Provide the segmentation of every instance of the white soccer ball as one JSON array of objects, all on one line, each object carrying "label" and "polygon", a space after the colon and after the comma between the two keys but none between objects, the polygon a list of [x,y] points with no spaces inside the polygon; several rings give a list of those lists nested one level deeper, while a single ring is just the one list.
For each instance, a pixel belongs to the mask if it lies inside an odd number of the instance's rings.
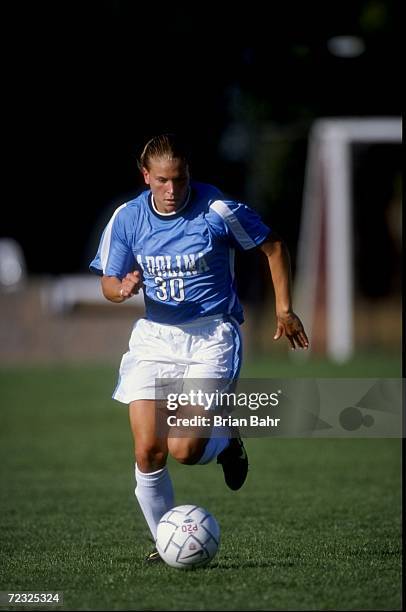
[{"label": "white soccer ball", "polygon": [[186,569],[206,564],[216,555],[220,541],[220,528],[212,514],[203,508],[193,505],[182,505],[173,508],[164,514],[158,524],[156,546],[159,554],[164,561],[172,567]]}]

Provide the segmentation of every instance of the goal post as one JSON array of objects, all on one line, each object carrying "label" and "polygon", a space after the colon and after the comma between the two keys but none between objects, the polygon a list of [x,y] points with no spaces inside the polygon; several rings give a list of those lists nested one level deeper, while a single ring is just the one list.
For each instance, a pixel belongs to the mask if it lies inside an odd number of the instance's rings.
[{"label": "goal post", "polygon": [[354,240],[351,145],[358,143],[402,143],[402,124],[400,118],[329,118],[316,120],[310,131],[306,164],[301,223],[299,236],[294,293],[295,308],[304,320],[311,340],[317,326],[324,325],[325,350],[328,356],[339,363],[350,358],[354,350]]}]

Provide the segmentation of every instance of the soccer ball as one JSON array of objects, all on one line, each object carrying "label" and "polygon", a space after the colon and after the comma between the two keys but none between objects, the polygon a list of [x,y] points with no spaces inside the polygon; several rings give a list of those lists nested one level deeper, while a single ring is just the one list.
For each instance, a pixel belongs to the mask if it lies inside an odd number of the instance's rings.
[{"label": "soccer ball", "polygon": [[182,505],[173,508],[164,514],[158,524],[156,546],[159,554],[166,563],[172,567],[186,569],[206,564],[215,556],[219,547],[220,537],[220,528],[215,518],[206,509],[193,505]]}]

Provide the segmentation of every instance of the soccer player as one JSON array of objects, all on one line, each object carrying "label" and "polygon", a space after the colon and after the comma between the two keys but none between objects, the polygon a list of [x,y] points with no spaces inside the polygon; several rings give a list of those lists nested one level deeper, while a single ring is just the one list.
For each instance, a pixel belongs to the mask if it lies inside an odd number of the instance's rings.
[{"label": "soccer player", "polygon": [[[268,259],[275,292],[277,325],[275,340],[285,335],[293,348],[308,348],[308,340],[301,321],[292,310],[289,255],[283,242],[262,221],[258,215],[245,204],[225,199],[218,189],[210,185],[192,181],[189,174],[188,157],[183,144],[175,135],[165,134],[150,139],[140,156],[139,167],[148,188],[137,197],[117,208],[103,232],[97,254],[89,268],[101,276],[102,290],[105,298],[117,304],[129,299],[143,289],[147,316],[136,321],[129,341],[129,351],[122,357],[118,383],[112,398],[129,405],[129,417],[135,445],[135,494],[155,542],[158,522],[164,513],[175,505],[172,483],[166,464],[168,454],[183,464],[206,464],[215,459],[222,467],[226,484],[234,491],[244,484],[248,470],[248,460],[240,435],[226,426],[208,436],[158,435],[156,424],[156,409],[159,401],[155,386],[155,379],[211,379],[236,380],[241,364],[241,341],[239,326],[243,321],[243,312],[235,290],[234,267],[235,247],[245,250],[259,248]],[[161,559],[155,549],[147,558],[149,562]],[[196,414],[196,407],[189,406],[191,413]]]}]

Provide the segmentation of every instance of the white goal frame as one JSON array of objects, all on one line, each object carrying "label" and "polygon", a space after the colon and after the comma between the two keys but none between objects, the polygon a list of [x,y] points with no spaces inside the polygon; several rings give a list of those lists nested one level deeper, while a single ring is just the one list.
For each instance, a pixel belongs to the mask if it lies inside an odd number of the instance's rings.
[{"label": "white goal frame", "polygon": [[326,336],[326,348],[328,356],[339,363],[351,358],[354,348],[354,323],[353,228],[352,216],[353,200],[352,188],[351,145],[358,143],[402,142],[402,118],[390,118],[337,118],[316,120],[310,132],[305,173],[302,214],[298,248],[294,295],[295,309],[303,319],[311,340],[316,315],[316,294],[319,280],[319,253],[322,242],[322,218],[325,223]]}]

